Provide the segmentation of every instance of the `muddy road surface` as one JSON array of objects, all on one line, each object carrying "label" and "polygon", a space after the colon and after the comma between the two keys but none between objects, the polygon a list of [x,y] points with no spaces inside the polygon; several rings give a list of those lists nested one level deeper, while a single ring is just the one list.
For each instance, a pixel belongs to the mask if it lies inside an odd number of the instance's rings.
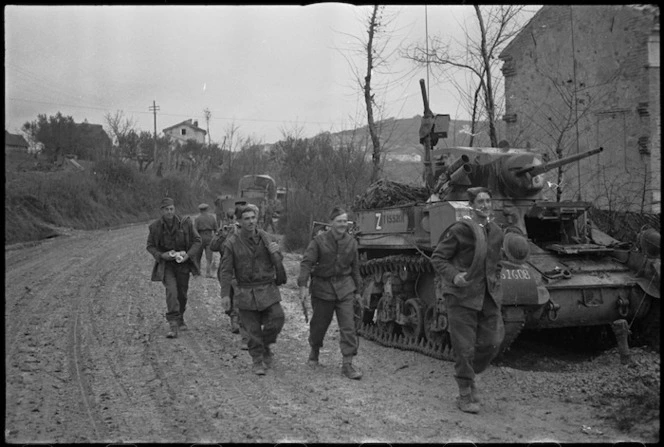
[{"label": "muddy road surface", "polygon": [[166,339],[164,286],[149,280],[152,260],[146,251],[147,225],[137,225],[108,231],[74,232],[30,246],[5,248],[5,362],[6,382],[5,443],[167,442],[176,443],[282,442],[335,443],[387,442],[395,443],[500,442],[558,441],[563,442],[659,441],[659,418],[647,418],[639,424],[621,427],[605,415],[613,403],[593,398],[597,382],[605,390],[647,373],[659,379],[659,355],[637,348],[632,350],[636,366],[622,366],[616,349],[577,360],[572,364],[534,352],[529,361],[500,362],[491,366],[478,382],[485,402],[479,415],[462,414],[455,406],[456,386],[452,378],[453,364],[412,352],[395,350],[362,339],[355,364],[365,375],[359,382],[342,377],[337,325],[333,321],[321,353],[321,369],[307,368],[308,332],[297,298],[296,278],[300,256],[286,253],[289,282],[281,289],[287,322],[274,349],[275,364],[265,377],[251,374],[249,353],[241,349],[239,336],[231,333],[228,319],[221,309],[217,279],[202,277],[191,278],[186,320],[190,329],[175,339]]}]

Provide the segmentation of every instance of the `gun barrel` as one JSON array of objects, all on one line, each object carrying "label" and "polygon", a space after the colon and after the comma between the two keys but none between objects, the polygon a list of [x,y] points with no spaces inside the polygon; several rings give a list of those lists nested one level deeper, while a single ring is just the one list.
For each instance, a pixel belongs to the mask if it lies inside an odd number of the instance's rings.
[{"label": "gun barrel", "polygon": [[446,170],[445,173],[449,176],[450,176],[462,166],[466,164],[469,164],[470,160],[470,159],[467,154],[462,154],[459,158],[454,161]]},{"label": "gun barrel", "polygon": [[519,169],[515,173],[518,177],[528,172],[533,177],[564,165],[572,163],[599,153],[603,151],[603,147],[598,147],[600,148],[590,150],[585,152],[567,157],[547,163],[539,165],[529,166]]},{"label": "gun barrel", "polygon": [[466,163],[464,163],[450,175],[449,182],[451,184],[467,184],[469,179],[468,180],[468,175],[472,173],[472,169],[470,165]]},{"label": "gun barrel", "polygon": [[427,96],[425,83],[424,79],[420,79],[419,84],[420,82],[421,91],[423,100],[424,108],[424,116],[429,116],[429,117],[433,116],[433,114],[430,109],[429,106],[428,96]]}]

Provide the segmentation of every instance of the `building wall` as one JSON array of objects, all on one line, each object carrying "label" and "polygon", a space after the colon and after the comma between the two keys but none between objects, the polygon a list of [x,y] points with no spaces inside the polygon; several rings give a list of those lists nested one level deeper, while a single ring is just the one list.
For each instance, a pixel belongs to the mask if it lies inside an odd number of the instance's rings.
[{"label": "building wall", "polygon": [[5,147],[5,153],[10,152],[28,152],[28,148],[27,146],[23,146],[8,144],[6,142]]},{"label": "building wall", "polygon": [[651,35],[649,41],[649,59],[648,68],[650,96],[649,110],[650,132],[651,139],[650,143],[652,175],[652,212],[657,213],[661,213],[661,167],[662,163],[661,154],[661,92],[660,69],[660,44],[659,27]]},{"label": "building wall", "polygon": [[[205,142],[205,133],[196,131],[190,126],[186,125],[179,125],[165,131],[166,135],[180,142],[185,143],[187,139],[192,139],[199,143],[204,144]],[[186,135],[182,135],[183,128],[186,132]]]},{"label": "building wall", "polygon": [[[555,158],[572,155],[602,146],[604,152],[563,168],[562,183],[554,171],[546,174],[553,184],[546,192],[548,199],[555,198],[555,185],[561,185],[564,199],[593,201],[599,208],[626,211],[652,211],[659,208],[661,137],[659,98],[659,66],[652,67],[653,29],[658,22],[652,10],[621,6],[579,6],[558,5],[544,7],[501,55],[505,80],[507,139],[513,147],[527,147]],[[659,31],[657,26],[656,35],[658,53]]]}]

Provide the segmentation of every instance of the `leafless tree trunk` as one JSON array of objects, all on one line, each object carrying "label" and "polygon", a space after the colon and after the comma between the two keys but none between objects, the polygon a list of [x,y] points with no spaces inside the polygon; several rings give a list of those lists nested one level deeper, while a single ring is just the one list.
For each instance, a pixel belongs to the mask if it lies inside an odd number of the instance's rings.
[{"label": "leafless tree trunk", "polygon": [[234,158],[233,151],[241,147],[241,138],[238,137],[239,126],[233,122],[225,128],[224,142],[222,146],[222,150],[225,149],[229,150],[227,169],[228,174],[232,171]]},{"label": "leafless tree trunk", "polygon": [[[367,34],[361,37],[349,35],[357,44],[353,48],[340,50],[341,54],[345,57],[353,71],[355,85],[361,90],[367,115],[367,126],[372,148],[372,165],[371,182],[377,181],[381,174],[386,142],[381,134],[381,127],[380,116],[382,112],[375,95],[376,90],[381,88],[377,82],[376,75],[388,74],[392,78],[394,74],[389,67],[389,62],[397,51],[391,47],[390,39],[395,36],[389,33],[395,16],[386,14],[384,5],[373,5],[369,14],[363,21]],[[360,70],[352,59],[350,55],[355,55],[361,58],[366,64],[364,70]],[[388,88],[383,83],[382,88]],[[389,80],[388,84],[394,82]]]},{"label": "leafless tree trunk", "polygon": [[104,115],[108,131],[113,139],[114,137],[119,147],[123,145],[128,134],[132,131],[136,131],[136,127],[137,123],[135,119],[124,116],[124,111],[118,110],[113,114],[109,112]]},{"label": "leafless tree trunk", "polygon": [[474,133],[476,123],[484,114],[489,125],[489,134],[491,145],[497,148],[498,142],[496,121],[498,107],[496,85],[499,79],[494,74],[499,54],[506,45],[521,29],[523,25],[520,14],[524,6],[510,5],[494,5],[484,7],[474,6],[479,30],[474,34],[466,28],[464,42],[455,42],[455,48],[462,48],[462,51],[453,51],[448,38],[439,36],[433,39],[427,54],[427,47],[416,44],[406,48],[404,56],[419,65],[434,64],[444,72],[450,67],[469,71],[476,80],[472,90],[480,89],[482,100],[482,109],[478,109],[478,95],[468,95],[457,85],[462,97],[467,99],[472,118],[471,127]]},{"label": "leafless tree trunk", "polygon": [[[485,94],[485,106],[487,114],[489,126],[489,134],[492,147],[497,147],[498,140],[496,132],[495,119],[495,105],[491,70],[492,66],[490,59],[492,56],[491,50],[488,46],[487,37],[487,31],[482,14],[478,5],[474,5],[475,10],[480,30],[481,42],[480,40],[479,50],[482,63],[482,70],[484,74]],[[500,25],[504,24],[501,20]]]},{"label": "leafless tree trunk", "polygon": [[377,14],[380,6],[376,5],[373,8],[372,14],[368,24],[367,61],[367,69],[365,77],[364,90],[364,96],[367,113],[367,117],[368,127],[373,146],[372,159],[372,172],[370,180],[372,183],[378,179],[380,172],[381,146],[379,137],[376,128],[373,115],[373,96],[371,92],[371,82],[373,67],[373,43],[375,34],[378,27]]}]

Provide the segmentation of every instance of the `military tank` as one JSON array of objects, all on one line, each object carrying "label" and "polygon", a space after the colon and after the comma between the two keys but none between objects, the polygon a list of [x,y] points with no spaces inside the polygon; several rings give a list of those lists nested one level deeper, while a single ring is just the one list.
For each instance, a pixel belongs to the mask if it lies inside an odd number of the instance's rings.
[{"label": "military tank", "polygon": [[[353,233],[358,241],[364,290],[355,310],[356,327],[361,336],[395,348],[414,350],[433,357],[453,360],[442,282],[433,269],[430,258],[441,236],[450,225],[470,215],[466,190],[475,186],[486,186],[493,192],[494,221],[507,233],[517,233],[527,240],[526,246],[504,246],[505,258],[502,262],[503,316],[506,333],[500,352],[505,352],[523,329],[598,327],[613,324],[616,320],[639,321],[659,308],[660,248],[630,247],[600,231],[589,219],[590,203],[579,201],[552,202],[544,199],[544,173],[600,153],[600,148],[550,162],[544,162],[541,155],[525,149],[464,147],[434,148],[440,138],[446,138],[450,120],[449,115],[433,115],[427,102],[424,81],[420,80],[424,105],[420,141],[424,147],[424,186],[411,188],[406,202],[385,206],[386,201],[360,197],[352,207],[356,218]],[[649,228],[646,240],[659,242],[659,233]]]}]

